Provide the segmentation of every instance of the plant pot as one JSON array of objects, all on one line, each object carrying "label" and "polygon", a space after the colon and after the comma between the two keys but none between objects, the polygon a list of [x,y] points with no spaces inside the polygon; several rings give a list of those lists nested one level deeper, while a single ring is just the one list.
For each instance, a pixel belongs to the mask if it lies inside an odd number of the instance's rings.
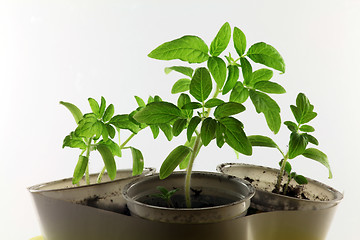
[{"label": "plant pot", "polygon": [[97,178],[98,174],[90,174],[90,182],[95,184],[86,185],[84,179],[81,180],[79,187],[72,184],[72,178],[65,179],[41,184],[36,185],[28,188],[35,202],[37,209],[43,207],[35,200],[37,199],[33,197],[37,195],[42,195],[50,198],[57,199],[74,203],[103,209],[120,213],[124,212],[126,209],[126,203],[121,193],[124,186],[128,183],[136,179],[155,173],[155,168],[145,168],[143,174],[136,176],[132,176],[132,170],[118,170],[116,177],[112,182],[106,173],[104,175],[101,183],[95,183]]},{"label": "plant pot", "polygon": [[[123,188],[123,195],[127,202],[131,215],[154,221],[173,223],[189,224],[210,223],[219,222],[229,220],[246,215],[247,210],[250,205],[250,200],[254,194],[254,190],[249,182],[233,177],[230,177],[223,174],[206,172],[196,172],[192,173],[191,184],[191,188],[193,192],[191,198],[193,208],[186,208],[185,203],[184,190],[185,172],[175,172],[164,180],[160,180],[158,175],[148,176],[128,184]],[[161,186],[169,190],[174,189],[180,189],[172,197],[175,201],[174,205],[178,208],[171,208],[163,206],[158,206],[149,204],[150,197],[159,192],[156,187]],[[195,207],[200,206],[205,202],[205,207]]]}]

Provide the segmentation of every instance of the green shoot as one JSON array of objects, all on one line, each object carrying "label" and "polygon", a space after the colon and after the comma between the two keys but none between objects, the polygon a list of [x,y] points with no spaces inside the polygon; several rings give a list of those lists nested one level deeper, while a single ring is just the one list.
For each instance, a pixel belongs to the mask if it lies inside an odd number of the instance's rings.
[{"label": "green shoot", "polygon": [[160,192],[161,193],[151,195],[151,196],[158,197],[166,201],[167,204],[169,208],[174,208],[174,206],[172,202],[171,197],[180,189],[176,189],[178,188],[168,191],[165,187],[159,186],[157,188]]}]

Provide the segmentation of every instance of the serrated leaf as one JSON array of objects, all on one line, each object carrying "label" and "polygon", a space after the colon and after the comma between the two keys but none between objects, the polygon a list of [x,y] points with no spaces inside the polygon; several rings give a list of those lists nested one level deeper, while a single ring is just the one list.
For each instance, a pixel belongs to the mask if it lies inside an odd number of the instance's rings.
[{"label": "serrated leaf", "polygon": [[214,138],[217,124],[216,120],[212,119],[213,118],[207,117],[203,122],[200,130],[201,138],[203,145],[206,146],[210,143],[213,138]]},{"label": "serrated leaf", "polygon": [[229,43],[231,36],[231,30],[230,26],[228,22],[226,22],[220,29],[215,38],[212,42],[210,46],[210,54],[213,56],[219,56],[227,47]]},{"label": "serrated leaf", "polygon": [[241,122],[234,118],[230,117],[226,117],[219,120],[219,121],[225,128],[224,134],[225,140],[226,143],[236,151],[246,155],[251,155],[252,153],[252,147],[250,142],[246,136],[245,132],[243,130],[243,125]]},{"label": "serrated leaf", "polygon": [[301,125],[299,129],[304,132],[314,132],[315,130],[312,126],[308,125]]},{"label": "serrated leaf", "polygon": [[331,179],[332,177],[332,173],[329,162],[328,161],[327,155],[321,151],[317,149],[313,148],[308,148],[303,152],[303,156],[304,156],[307,158],[309,158],[314,160],[320,163],[328,169],[329,173],[329,178]]},{"label": "serrated leaf", "polygon": [[292,159],[304,153],[305,150],[307,146],[308,142],[307,138],[304,135],[296,133],[297,132],[292,132],[290,136],[289,147],[288,153],[289,155],[289,159]]},{"label": "serrated leaf", "polygon": [[182,78],[184,79],[179,79],[173,86],[171,90],[171,93],[174,94],[184,92],[189,90],[190,89],[190,85],[191,81],[190,79]]},{"label": "serrated leaf", "polygon": [[137,103],[139,107],[145,107],[146,105],[143,99],[137,96],[134,96]]},{"label": "serrated leaf", "polygon": [[276,83],[268,81],[260,81],[256,83],[255,82],[254,88],[263,92],[275,94],[281,94],[286,93],[286,90],[280,85]]},{"label": "serrated leaf", "polygon": [[243,78],[244,80],[244,84],[247,85],[250,81],[251,83],[252,75],[252,67],[250,63],[247,59],[242,57],[240,60],[242,71]]},{"label": "serrated leaf", "polygon": [[228,68],[228,76],[225,84],[223,88],[222,93],[224,95],[226,94],[233,89],[237,82],[239,78],[239,70],[238,66],[233,65],[229,65]]},{"label": "serrated leaf", "polygon": [[265,147],[274,148],[278,148],[277,144],[270,138],[265,136],[259,135],[252,135],[247,137],[250,142],[252,146]]},{"label": "serrated leaf", "polygon": [[160,123],[162,124],[158,124],[158,125],[160,129],[164,134],[168,140],[169,141],[171,141],[173,137],[172,129],[169,123]]},{"label": "serrated leaf", "polygon": [[72,182],[72,184],[76,184],[80,181],[84,174],[88,165],[89,158],[85,156],[80,155],[76,166],[74,170]]},{"label": "serrated leaf", "polygon": [[117,115],[111,118],[111,119],[109,122],[109,124],[111,124],[120,129],[126,129],[136,134],[137,133],[141,130],[140,129],[138,125],[131,121],[128,114],[124,114],[120,115]]},{"label": "serrated leaf", "polygon": [[98,102],[94,99],[92,98],[88,98],[88,101],[93,113],[97,116],[100,117],[99,115],[100,109]]},{"label": "serrated leaf", "polygon": [[140,150],[137,149],[133,147],[130,147],[132,154],[133,161],[132,174],[133,176],[138,175],[139,175],[143,172],[144,166],[144,158]]},{"label": "serrated leaf", "polygon": [[192,118],[189,123],[187,129],[187,138],[190,143],[193,134],[197,127],[201,121],[201,118],[197,116],[196,116]]},{"label": "serrated leaf", "polygon": [[61,101],[60,100],[60,104],[61,104],[67,108],[71,113],[73,116],[76,123],[78,124],[83,117],[83,115],[79,108],[77,107],[73,104],[67,102]]},{"label": "serrated leaf", "polygon": [[190,93],[194,98],[200,102],[204,102],[209,96],[212,90],[212,82],[210,74],[206,68],[202,67],[201,67],[197,69],[196,70],[190,84]]},{"label": "serrated leaf", "polygon": [[297,124],[291,121],[285,121],[284,123],[288,128],[291,132],[296,132],[298,131],[298,127]]},{"label": "serrated leaf", "polygon": [[170,60],[177,59],[191,63],[201,63],[207,61],[209,56],[208,53],[208,47],[202,39],[196,36],[190,36],[188,35],[165,43],[161,45],[152,51],[148,56],[155,59],[162,60]]},{"label": "serrated leaf", "polygon": [[234,46],[236,51],[239,55],[241,57],[245,53],[246,47],[246,39],[245,35],[239,28],[235,27],[234,30],[233,36]]},{"label": "serrated leaf", "polygon": [[260,42],[255,44],[250,47],[247,53],[247,56],[252,60],[257,63],[259,63],[272,68],[281,71],[283,74],[285,71],[285,64],[283,59],[277,50],[273,47],[263,42]]},{"label": "serrated leaf", "polygon": [[212,108],[220,105],[224,103],[224,101],[220,99],[216,98],[213,98],[209,100],[205,103],[204,107],[205,106],[207,108]]},{"label": "serrated leaf", "polygon": [[168,123],[180,117],[182,117],[181,111],[178,107],[171,103],[165,102],[152,102],[154,103],[150,103],[145,107],[138,112],[133,116],[134,118],[137,122],[149,124],[149,125],[154,124]]},{"label": "serrated leaf", "polygon": [[114,111],[114,106],[115,105],[111,104],[106,108],[104,115],[103,116],[103,121],[106,122],[110,121],[110,120],[114,114],[115,110]]},{"label": "serrated leaf", "polygon": [[273,71],[269,69],[262,68],[262,69],[257,70],[252,73],[252,77],[251,80],[248,85],[250,86],[254,86],[257,82],[264,81],[269,81],[273,76]]},{"label": "serrated leaf", "polygon": [[222,88],[225,82],[226,78],[227,69],[226,68],[226,64],[221,58],[217,57],[210,57],[207,63],[208,68],[218,87],[220,89]]},{"label": "serrated leaf", "polygon": [[232,90],[229,100],[232,102],[243,103],[248,99],[249,95],[249,90],[245,88],[241,82],[239,81],[238,81],[235,86]]},{"label": "serrated leaf", "polygon": [[168,177],[183,160],[189,155],[192,150],[192,149],[183,145],[179,145],[181,146],[176,147],[167,157],[162,164],[161,168],[160,169],[160,173],[159,175],[160,179],[164,179]]},{"label": "serrated leaf", "polygon": [[185,129],[187,122],[187,120],[185,119],[179,119],[175,121],[172,129],[174,137],[175,136],[181,135],[179,134]]},{"label": "serrated leaf", "polygon": [[225,117],[226,117],[237,114],[246,110],[246,109],[242,104],[234,102],[228,102],[220,105],[216,108],[214,112],[214,116],[218,119]]},{"label": "serrated leaf", "polygon": [[97,144],[97,149],[102,157],[106,169],[109,177],[112,180],[114,180],[116,176],[116,165],[114,157],[110,149],[104,144],[99,144],[98,146]]},{"label": "serrated leaf", "polygon": [[198,102],[190,102],[188,103],[184,105],[183,105],[181,109],[187,110],[192,109],[196,109],[201,108],[204,106]]},{"label": "serrated leaf", "polygon": [[166,67],[165,69],[165,73],[168,74],[172,71],[175,71],[185,75],[191,78],[192,78],[193,72],[194,70],[193,69],[189,67],[179,66],[173,66],[171,67]]}]

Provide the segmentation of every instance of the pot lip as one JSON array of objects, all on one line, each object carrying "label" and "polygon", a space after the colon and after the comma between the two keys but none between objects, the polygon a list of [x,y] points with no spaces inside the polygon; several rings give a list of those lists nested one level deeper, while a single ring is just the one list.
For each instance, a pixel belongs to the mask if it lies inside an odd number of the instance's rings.
[{"label": "pot lip", "polygon": [[[148,170],[149,172],[145,174],[135,175],[137,176],[131,176],[123,178],[115,179],[111,181],[107,181],[99,183],[92,183],[88,185],[84,185],[78,186],[74,185],[70,187],[64,188],[62,188],[42,189],[43,187],[58,183],[69,181],[72,181],[72,178],[66,178],[48,182],[38,184],[31,186],[27,188],[30,193],[54,192],[57,191],[63,190],[78,189],[83,189],[88,188],[94,186],[100,186],[108,183],[111,182],[111,183],[121,181],[123,180],[134,179],[138,176],[144,175],[145,176],[150,176],[155,173],[156,169],[152,167],[145,167],[144,170]],[[116,173],[127,172],[132,171],[132,169],[121,169],[116,171],[118,172]],[[92,176],[96,176],[99,174],[97,173],[93,173],[89,175]]]},{"label": "pot lip", "polygon": [[[343,198],[344,197],[342,193],[332,187],[311,178],[305,177],[309,180],[308,181],[325,188],[330,192],[334,193],[334,199],[330,200],[322,201],[318,201],[303,199],[296,198],[279,194],[277,194],[260,189],[258,189],[254,187],[257,191],[273,195],[282,198],[290,200],[295,200],[309,203],[324,204],[334,203],[335,204],[339,203]],[[265,170],[265,169],[278,172],[279,170],[274,168],[258,165],[243,163],[223,163],[218,165],[216,169],[220,172],[223,173],[222,168],[226,166],[240,166],[251,167],[260,168]]]},{"label": "pot lip", "polygon": [[[255,194],[255,188],[247,181],[238,177],[232,176],[231,180],[235,180],[235,181],[244,185],[249,189],[249,194],[242,199],[228,204],[210,207],[196,208],[170,208],[151,205],[140,202],[128,196],[127,191],[131,186],[135,184],[139,181],[144,181],[150,178],[154,178],[159,179],[159,172],[140,180],[136,180],[125,185],[122,191],[122,194],[126,201],[138,205],[156,210],[177,211],[185,211],[189,212],[194,211],[213,210],[222,208],[226,207],[230,207],[250,200]],[[198,175],[213,176],[222,177],[226,177],[226,174],[214,172],[200,171],[193,171],[191,176]],[[185,175],[185,171],[174,171],[169,177],[173,175]]]}]

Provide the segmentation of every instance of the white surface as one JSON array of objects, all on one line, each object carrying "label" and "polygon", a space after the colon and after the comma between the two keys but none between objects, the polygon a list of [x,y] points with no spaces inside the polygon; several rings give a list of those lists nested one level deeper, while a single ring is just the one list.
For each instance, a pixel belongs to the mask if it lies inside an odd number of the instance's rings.
[{"label": "white surface", "polygon": [[[166,76],[162,68],[178,63],[156,61],[147,57],[148,53],[161,43],[189,34],[198,35],[210,44],[221,25],[227,21],[243,30],[250,45],[261,40],[276,47],[284,58],[287,66],[286,74],[274,76],[287,90],[287,95],[275,97],[282,107],[283,119],[287,120],[290,115],[289,104],[293,104],[298,91],[306,93],[319,115],[314,122],[321,149],[329,156],[334,175],[334,180],[328,180],[326,169],[311,161],[296,159],[293,164],[297,171],[331,185],[345,193],[345,198],[338,209],[328,236],[328,240],[347,239],[358,239],[357,206],[360,195],[356,185],[360,159],[357,154],[360,117],[359,110],[360,28],[360,2],[355,0],[281,1],[258,0],[254,1],[169,1],[143,0],[121,1],[2,1],[0,3],[0,131],[1,206],[0,235],[5,239],[26,239],[40,234],[36,214],[26,187],[34,184],[71,176],[78,151],[69,149],[61,149],[62,139],[76,126],[71,115],[58,102],[62,100],[74,103],[85,112],[89,110],[86,98],[105,96],[108,102],[114,103],[117,113],[126,113],[136,107],[133,95],[146,98],[157,93],[165,99],[174,100],[170,93],[170,88],[179,75],[173,74]],[[240,157],[239,161],[228,147],[216,152],[215,144],[211,144],[206,151],[201,151],[195,169],[214,170],[217,164],[223,162],[240,161],[275,166],[280,157],[272,151],[255,150],[252,158]],[[162,135],[159,141],[152,142],[148,129],[132,141],[132,145],[142,149],[147,166],[160,167],[161,159],[184,138],[168,143]],[[269,133],[265,126],[263,116],[257,115],[248,103],[249,111],[243,117],[248,134]],[[131,162],[129,153],[125,153],[125,157],[117,162],[120,167],[130,167]],[[288,131],[283,127],[277,139],[286,146]],[[94,156],[92,164],[93,172],[101,168],[101,160]]]}]

